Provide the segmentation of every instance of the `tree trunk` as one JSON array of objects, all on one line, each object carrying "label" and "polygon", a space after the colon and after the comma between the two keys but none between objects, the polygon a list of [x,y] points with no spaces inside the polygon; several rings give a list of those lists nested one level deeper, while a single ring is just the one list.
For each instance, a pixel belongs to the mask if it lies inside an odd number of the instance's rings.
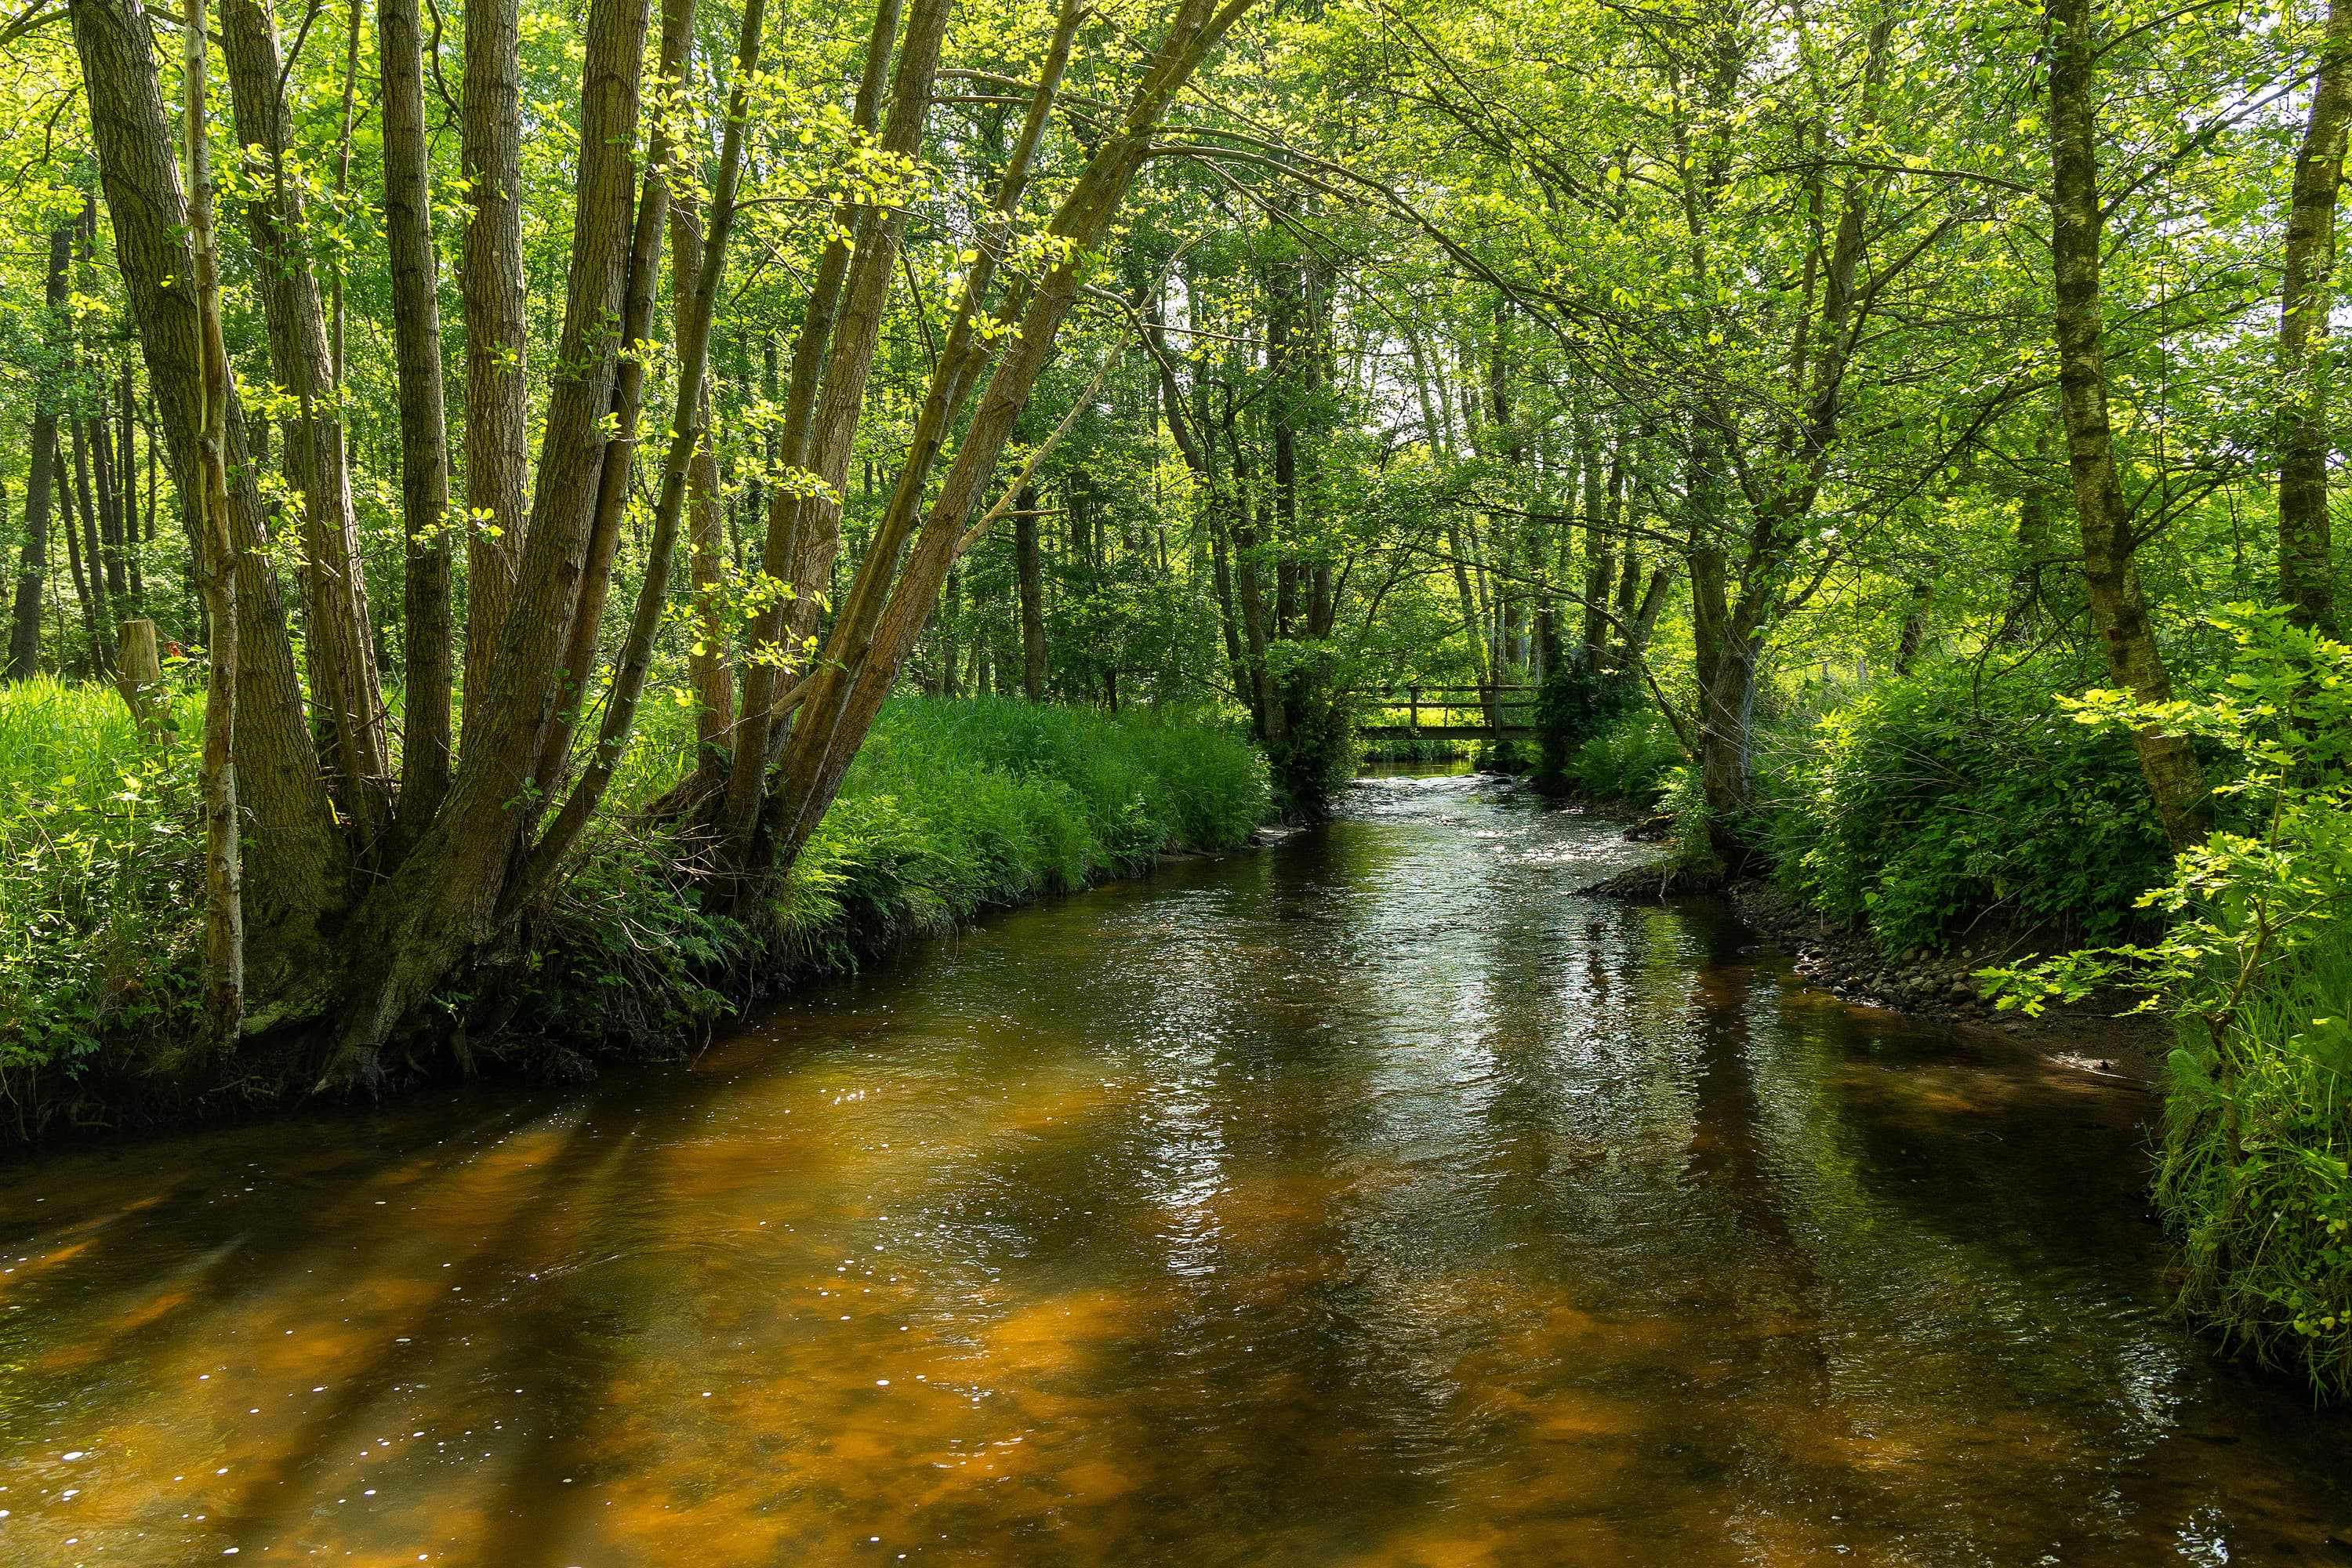
[{"label": "tree trunk", "polygon": [[[728,102],[720,158],[711,189],[711,217],[676,313],[679,368],[667,452],[657,488],[651,541],[635,609],[614,668],[597,744],[570,797],[530,855],[521,888],[526,895],[560,861],[596,808],[626,747],[666,606],[675,545],[696,461],[708,461],[707,432],[709,347],[742,161],[743,146],[762,39],[764,0],[749,0],[743,9],[734,84]],[[694,234],[690,221],[679,237]]]},{"label": "tree trunk", "polygon": [[[32,422],[31,449],[26,502],[26,531],[16,588],[6,676],[11,680],[28,679],[38,671],[41,596],[47,575],[48,554],[47,533],[56,464],[58,414],[41,399]],[[70,227],[60,226],[51,230],[46,275],[47,329],[53,331],[62,328],[72,234]]]},{"label": "tree trunk", "polygon": [[1023,655],[1023,690],[1026,700],[1034,703],[1043,701],[1046,669],[1046,652],[1043,605],[1043,576],[1035,490],[1025,486],[1015,504],[1014,538]]},{"label": "tree trunk", "polygon": [[[2094,624],[2104,643],[2110,679],[2145,703],[2170,701],[2172,686],[2149,621],[2147,601],[2136,566],[2130,518],[2121,489],[2107,410],[2101,317],[2102,214],[2095,147],[2095,46],[2089,0],[2048,0],[2053,256],[2059,383]],[[2134,731],[2135,746],[2163,829],[2176,847],[2198,842],[2208,829],[2209,789],[2188,739],[2146,726]]]},{"label": "tree trunk", "polygon": [[201,523],[196,532],[199,564],[211,633],[205,738],[200,763],[200,795],[206,834],[207,934],[206,1012],[215,1049],[231,1048],[245,1021],[244,921],[236,738],[240,640],[239,610],[226,477],[230,376],[223,335],[207,135],[207,58],[205,0],[187,0],[184,31],[184,121],[188,174],[189,291],[193,293],[197,333],[194,442]]},{"label": "tree trunk", "polygon": [[[121,505],[125,536],[125,555],[127,570],[127,600],[135,615],[146,615],[143,578],[141,519],[137,489],[134,437],[135,429],[132,373],[127,363],[119,381],[118,422],[121,433],[119,457],[115,464],[121,498]],[[143,537],[152,538],[152,524]]]},{"label": "tree trunk", "polygon": [[1245,659],[1234,599],[1227,531],[1220,509],[1213,504],[1209,521],[1213,583],[1232,689],[1235,699],[1256,712],[1256,701]]},{"label": "tree trunk", "polygon": [[1757,639],[1742,626],[1728,601],[1725,557],[1719,549],[1703,547],[1691,552],[1694,597],[1695,676],[1698,687],[1701,782],[1706,804],[1710,846],[1732,873],[1742,871],[1753,854],[1739,823],[1753,805],[1751,727],[1756,675]]},{"label": "tree trunk", "polygon": [[[726,755],[734,707],[733,680],[723,607],[725,540],[717,496],[721,482],[711,444],[706,439],[698,445],[688,476],[688,530],[691,552],[690,577],[694,594],[693,641],[689,647],[689,676],[698,699],[698,763]],[[710,421],[710,395],[706,384],[699,417],[706,429]]]},{"label": "tree trunk", "polygon": [[[96,531],[90,544],[89,568],[95,588],[103,565],[103,591],[98,605],[97,647],[101,652],[99,668],[112,669],[113,626],[122,614],[130,593],[123,550],[124,534],[121,500],[115,481],[113,445],[102,395],[96,409],[76,425],[76,464],[86,521]],[[86,293],[96,295],[96,198],[86,195],[79,226],[81,287]]]},{"label": "tree trunk", "polygon": [[1932,584],[1923,580],[1911,584],[1909,603],[1899,635],[1895,670],[1898,676],[1907,675],[1924,645],[1927,632],[1927,607],[1933,595]]},{"label": "tree trunk", "polygon": [[2352,123],[2352,3],[2330,0],[2317,77],[2295,168],[2284,247],[2278,354],[2283,384],[2279,503],[2279,573],[2281,597],[2297,622],[2332,631],[2336,626],[2326,458],[2330,448],[2329,382],[2325,356],[2317,352],[2327,331],[2334,297],[2335,215],[2343,174],[2347,123]]},{"label": "tree trunk", "polygon": [[585,26],[579,165],[565,313],[547,406],[536,484],[514,587],[484,689],[469,692],[469,729],[447,803],[404,860],[370,893],[343,944],[348,963],[326,1077],[336,1079],[373,1071],[375,1052],[405,1017],[493,928],[539,804],[528,791],[557,698],[578,587],[584,574],[619,343],[609,325],[621,314],[631,247],[635,152],[646,16],[646,0],[592,0]]},{"label": "tree trunk", "polygon": [[[235,595],[236,658],[225,675],[235,704],[236,788],[241,844],[247,999],[317,994],[331,973],[315,945],[319,922],[342,905],[348,863],[312,743],[278,588],[264,546],[265,511],[233,380],[221,404],[208,399],[201,349],[205,340],[189,240],[189,210],[161,94],[153,37],[145,9],[130,0],[73,0],[70,13],[114,246],[202,583],[208,514],[201,439],[208,411],[217,417],[235,583],[218,590]],[[267,1005],[247,1024],[265,1027],[272,1015]]]},{"label": "tree trunk", "polygon": [[332,777],[363,858],[389,826],[391,804],[388,752],[351,493],[343,427],[339,416],[323,299],[301,247],[303,205],[298,185],[284,176],[292,132],[282,92],[285,73],[275,23],[263,0],[223,0],[222,36],[238,138],[246,151],[245,180],[254,194],[244,211],[256,252],[255,288],[262,304],[278,382],[296,399],[296,414],[285,423],[284,470],[301,500],[305,632],[314,711],[324,710],[333,733]]},{"label": "tree trunk", "polygon": [[1272,642],[1262,584],[1255,530],[1241,522],[1237,514],[1231,531],[1234,542],[1235,595],[1239,599],[1244,651],[1249,669],[1261,741],[1269,746],[1286,739],[1287,729],[1279,690],[1268,661],[1268,651]]},{"label": "tree trunk", "polygon": [[1588,412],[1581,426],[1578,443],[1585,560],[1580,664],[1587,677],[1600,676],[1606,661],[1609,629],[1609,597],[1616,572],[1613,537],[1607,514],[1611,475],[1604,473],[1599,438]]},{"label": "tree trunk", "polygon": [[487,695],[524,542],[528,467],[528,309],[522,256],[520,181],[520,0],[470,0],[465,8],[464,70],[461,84],[461,162],[471,211],[464,230],[460,266],[461,305],[465,335],[465,486],[467,611],[460,745],[473,745],[479,703]]},{"label": "tree trunk", "polygon": [[431,232],[428,145],[423,95],[422,37],[416,0],[379,0],[378,14],[386,242],[389,255],[399,407],[405,626],[404,723],[398,816],[404,837],[413,839],[438,810],[447,793],[452,763],[454,668],[448,499],[449,465],[436,255]]},{"label": "tree trunk", "polygon": [[110,647],[105,633],[112,619],[105,579],[100,528],[92,498],[86,425],[79,419],[70,422],[73,459],[74,499],[79,511],[82,574],[77,580],[82,590],[91,672],[94,677],[106,675],[111,668]]}]

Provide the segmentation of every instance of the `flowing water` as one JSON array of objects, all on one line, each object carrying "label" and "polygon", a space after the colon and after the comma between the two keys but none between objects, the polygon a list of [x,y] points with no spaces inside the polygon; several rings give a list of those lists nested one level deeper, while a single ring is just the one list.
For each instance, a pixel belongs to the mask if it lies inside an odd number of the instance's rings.
[{"label": "flowing water", "polygon": [[684,1067],[620,1073],[571,1092],[499,1087],[118,1147],[54,1153],[0,1176],[0,1561],[12,1565],[295,1560],[535,1565],[929,1563],[2116,1563],[2352,1561],[2352,1426],[2214,1356],[2164,1317],[2160,1244],[2135,1195],[2148,1097],[1806,991],[1722,914],[1612,905],[1575,890],[1638,854],[1607,823],[1522,803],[1477,780],[1392,778],[1358,786],[1343,820],[1278,850],[1203,863],[1018,913],[789,1004]]}]

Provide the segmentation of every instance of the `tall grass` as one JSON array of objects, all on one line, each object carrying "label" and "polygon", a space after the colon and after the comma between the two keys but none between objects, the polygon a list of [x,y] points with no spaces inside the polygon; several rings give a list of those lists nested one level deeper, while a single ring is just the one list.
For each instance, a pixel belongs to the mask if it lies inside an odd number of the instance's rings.
[{"label": "tall grass", "polygon": [[[0,1131],[39,1120],[36,1078],[78,1074],[109,1052],[134,1049],[161,1064],[196,1025],[195,963],[201,945],[201,831],[195,819],[194,748],[147,746],[123,701],[108,686],[68,684],[45,677],[0,688]],[[183,734],[194,735],[201,721],[201,696],[183,695],[177,704]]]},{"label": "tall grass", "polygon": [[[814,973],[843,970],[898,939],[955,928],[985,910],[1146,868],[1162,851],[1223,849],[1245,839],[1269,807],[1264,756],[1212,718],[1096,711],[982,700],[892,701],[849,773],[840,798],[767,906],[740,919],[704,897],[701,843],[638,810],[675,784],[693,757],[692,711],[653,704],[615,781],[613,807],[591,829],[508,949],[489,954],[440,999],[459,1058],[486,1055],[562,1070],[604,1058],[671,1053],[750,996]],[[0,1138],[29,1136],[56,1118],[113,1121],[178,1114],[219,1084],[184,1082],[182,1046],[194,1032],[202,887],[192,743],[149,749],[110,688],[44,680],[0,689]],[[268,1098],[287,1087],[252,1061],[222,1066],[247,1098]],[[183,734],[198,733],[201,698],[186,696]]]}]

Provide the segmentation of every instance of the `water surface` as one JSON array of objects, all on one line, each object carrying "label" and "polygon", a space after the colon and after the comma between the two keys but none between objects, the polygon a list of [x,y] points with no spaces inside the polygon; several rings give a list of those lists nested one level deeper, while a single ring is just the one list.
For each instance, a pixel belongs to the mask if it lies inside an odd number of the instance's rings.
[{"label": "water surface", "polygon": [[0,1562],[16,1564],[295,1561],[564,1565],[891,1563],[1689,1564],[2352,1562],[2347,1424],[2213,1356],[2164,1317],[2160,1245],[2137,1196],[2147,1097],[1807,991],[1721,914],[1611,905],[1575,890],[1638,855],[1610,824],[1517,801],[1487,781],[1384,777],[1356,787],[1345,819],[1290,845],[1024,910],[772,1011],[688,1067],[626,1072],[572,1092],[501,1087],[40,1159],[0,1179]]}]

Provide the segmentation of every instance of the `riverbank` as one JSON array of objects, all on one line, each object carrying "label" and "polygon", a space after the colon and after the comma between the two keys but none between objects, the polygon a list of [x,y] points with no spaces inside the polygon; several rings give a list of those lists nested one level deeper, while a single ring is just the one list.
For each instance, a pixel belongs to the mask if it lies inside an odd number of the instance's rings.
[{"label": "riverbank", "polygon": [[[681,1056],[751,1002],[815,976],[845,973],[899,942],[961,928],[981,912],[1147,870],[1160,853],[1221,851],[1244,844],[1266,814],[1266,766],[1255,748],[1210,719],[1100,712],[980,699],[891,703],[816,835],[770,904],[743,921],[706,909],[698,894],[698,846],[639,812],[682,775],[692,748],[691,716],[674,709],[642,728],[615,788],[622,809],[591,833],[503,947],[484,954],[446,1001],[447,1037],[465,1069],[578,1079],[611,1063]],[[111,690],[36,681],[0,691],[0,1143],[249,1113],[306,1094],[311,1080],[302,1042],[275,1042],[220,1061],[193,1053],[201,933],[190,747],[146,748]],[[429,1079],[436,1053],[422,1052],[379,1092]]]}]

